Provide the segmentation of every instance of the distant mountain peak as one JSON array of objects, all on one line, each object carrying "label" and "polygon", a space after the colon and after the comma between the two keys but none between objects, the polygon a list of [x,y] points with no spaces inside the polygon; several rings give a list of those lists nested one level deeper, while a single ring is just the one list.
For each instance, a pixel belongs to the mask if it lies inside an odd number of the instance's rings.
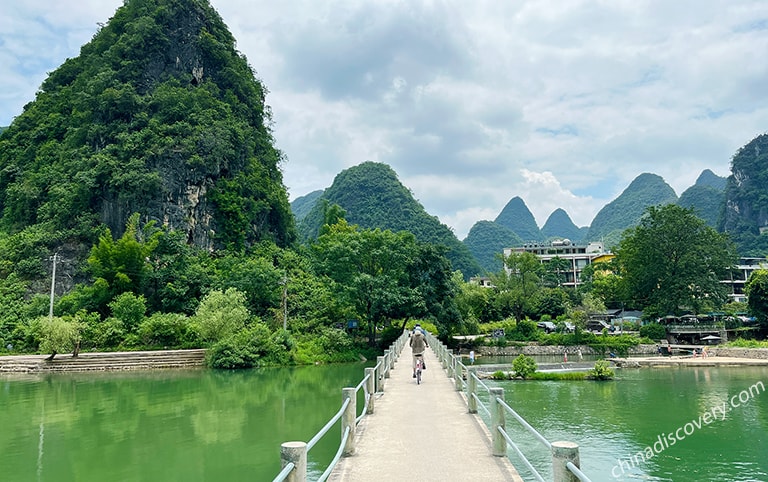
[{"label": "distant mountain peak", "polygon": [[519,196],[515,196],[507,203],[495,220],[496,223],[510,230],[516,234],[524,241],[541,241],[543,238],[535,219],[525,203]]}]

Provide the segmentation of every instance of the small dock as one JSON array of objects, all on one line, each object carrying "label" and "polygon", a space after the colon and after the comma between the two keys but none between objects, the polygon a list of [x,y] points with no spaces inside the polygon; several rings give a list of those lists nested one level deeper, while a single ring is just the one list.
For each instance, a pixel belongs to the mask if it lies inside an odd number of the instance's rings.
[{"label": "small dock", "polygon": [[359,438],[353,455],[343,458],[328,480],[355,482],[367,481],[388,482],[409,480],[430,481],[523,481],[507,457],[492,456],[491,436],[482,421],[475,415],[468,413],[466,401],[442,368],[431,349],[424,354],[427,370],[423,372],[422,384],[418,386],[412,377],[410,349],[406,346],[386,383],[383,395],[376,400],[376,411],[363,419],[357,429]]}]

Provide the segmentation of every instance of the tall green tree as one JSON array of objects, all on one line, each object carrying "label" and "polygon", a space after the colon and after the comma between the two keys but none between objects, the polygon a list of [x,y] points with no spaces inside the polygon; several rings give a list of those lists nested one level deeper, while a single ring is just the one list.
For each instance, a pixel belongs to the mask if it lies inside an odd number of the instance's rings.
[{"label": "tall green tree", "polygon": [[442,249],[431,245],[418,243],[413,234],[403,231],[397,233],[387,230],[375,230],[359,229],[342,219],[318,238],[312,247],[316,272],[328,278],[338,294],[365,323],[371,344],[375,343],[376,327],[383,327],[395,319],[429,316],[442,325],[440,333],[448,333],[460,322],[461,317],[453,301],[455,289],[449,264]]},{"label": "tall green tree", "polygon": [[536,298],[541,289],[540,282],[541,263],[534,254],[525,252],[517,253],[512,252],[508,257],[504,258],[505,269],[491,277],[496,291],[496,302],[501,305],[501,310],[504,315],[511,313],[518,321],[523,319],[527,315],[533,312],[536,302]]},{"label": "tall green tree", "polygon": [[707,306],[723,304],[727,296],[725,286],[720,282],[737,259],[733,245],[727,235],[719,233],[693,214],[692,210],[669,204],[664,206],[648,208],[639,225],[626,231],[615,253],[621,276],[629,297],[637,302],[651,317],[671,314],[678,315],[688,310],[698,313]]},{"label": "tall green tree", "polygon": [[745,287],[745,292],[747,296],[747,301],[749,309],[756,318],[763,328],[768,328],[768,270],[757,270],[750,275]]}]

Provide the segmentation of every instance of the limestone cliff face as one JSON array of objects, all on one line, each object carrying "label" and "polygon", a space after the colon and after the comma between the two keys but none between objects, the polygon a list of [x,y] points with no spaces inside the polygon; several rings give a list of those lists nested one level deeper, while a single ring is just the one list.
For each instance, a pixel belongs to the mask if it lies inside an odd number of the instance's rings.
[{"label": "limestone cliff face", "polygon": [[139,213],[143,222],[152,221],[185,233],[188,242],[210,250],[226,247],[241,248],[268,239],[285,246],[295,239],[295,229],[279,165],[283,156],[273,143],[264,88],[256,78],[246,59],[236,50],[234,38],[207,0],[128,0],[82,50],[78,57],[67,60],[45,80],[37,96],[1,137],[0,144],[0,226],[14,233],[44,222],[62,232],[76,227],[90,234],[98,224],[105,223],[116,237],[121,235],[130,214]]},{"label": "limestone cliff face", "polygon": [[768,197],[765,193],[768,189],[768,134],[764,134],[754,139],[739,150],[734,156],[732,162],[732,172],[727,181],[725,196],[725,209],[723,219],[723,226],[726,231],[731,232],[750,231],[756,234],[762,228],[768,227]]}]

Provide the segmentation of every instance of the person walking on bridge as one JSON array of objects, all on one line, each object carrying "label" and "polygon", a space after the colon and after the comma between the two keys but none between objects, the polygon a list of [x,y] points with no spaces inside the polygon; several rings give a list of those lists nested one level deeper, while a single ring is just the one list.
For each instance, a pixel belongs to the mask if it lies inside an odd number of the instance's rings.
[{"label": "person walking on bridge", "polygon": [[416,371],[417,357],[422,356],[422,367],[426,369],[423,359],[424,350],[429,347],[425,336],[423,330],[419,324],[416,325],[410,338],[409,344],[412,350],[413,366],[413,378],[416,378]]}]

